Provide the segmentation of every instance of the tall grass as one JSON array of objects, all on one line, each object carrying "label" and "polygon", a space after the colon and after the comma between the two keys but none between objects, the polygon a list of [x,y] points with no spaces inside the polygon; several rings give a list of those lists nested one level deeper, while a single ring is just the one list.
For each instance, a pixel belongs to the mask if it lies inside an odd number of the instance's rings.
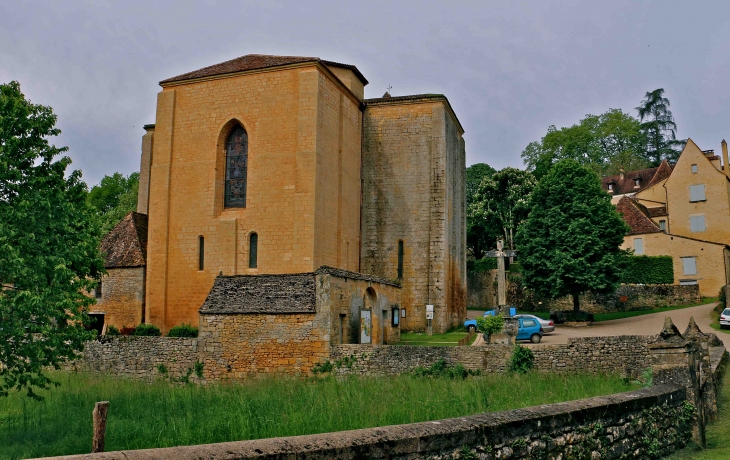
[{"label": "tall grass", "polygon": [[95,401],[109,400],[110,404],[107,432],[107,451],[219,442],[317,433],[425,421],[576,399],[630,390],[630,386],[614,376],[501,375],[490,375],[457,380],[408,376],[340,379],[332,377],[317,379],[271,378],[205,386],[172,385],[164,381],[149,384],[137,381],[79,374],[58,373],[53,376],[61,383],[60,387],[44,393],[45,401],[38,402],[18,394],[0,400],[0,458],[9,459],[90,452],[91,436],[91,412]]}]

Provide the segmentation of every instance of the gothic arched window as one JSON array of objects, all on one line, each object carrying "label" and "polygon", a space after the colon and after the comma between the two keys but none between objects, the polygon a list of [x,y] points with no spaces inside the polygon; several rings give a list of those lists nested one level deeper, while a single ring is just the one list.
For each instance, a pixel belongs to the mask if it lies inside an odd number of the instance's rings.
[{"label": "gothic arched window", "polygon": [[247,172],[248,162],[248,139],[247,134],[243,127],[239,126],[230,133],[226,142],[225,200],[224,207],[246,207]]}]

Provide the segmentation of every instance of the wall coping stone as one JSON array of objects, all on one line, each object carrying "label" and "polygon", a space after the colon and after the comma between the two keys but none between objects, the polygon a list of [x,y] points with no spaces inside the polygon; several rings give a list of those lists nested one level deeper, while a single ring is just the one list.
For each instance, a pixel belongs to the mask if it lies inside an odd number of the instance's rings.
[{"label": "wall coping stone", "polygon": [[360,273],[342,269],[335,268],[323,265],[315,271],[315,275],[320,275],[327,274],[341,278],[370,281],[401,288],[401,284],[393,281],[384,279],[373,275]]},{"label": "wall coping stone", "polygon": [[544,431],[560,424],[579,424],[603,418],[607,412],[624,413],[641,410],[668,402],[678,406],[686,397],[685,389],[676,385],[663,384],[639,390],[547,405],[433,421],[330,433],[177,447],[76,455],[54,457],[58,460],[136,460],[167,459],[184,460],[225,459],[229,460],[244,459],[317,458],[387,458],[420,453],[430,445],[449,444],[446,448],[459,448],[468,440],[474,441],[488,432],[493,438],[505,437],[511,432]]}]

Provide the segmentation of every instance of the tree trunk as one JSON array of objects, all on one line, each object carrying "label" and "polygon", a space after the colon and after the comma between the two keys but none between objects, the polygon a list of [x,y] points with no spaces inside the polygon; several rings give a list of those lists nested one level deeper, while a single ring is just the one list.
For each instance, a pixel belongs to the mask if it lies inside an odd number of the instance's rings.
[{"label": "tree trunk", "polygon": [[576,316],[576,320],[578,319],[579,311],[580,313],[579,293],[574,293],[573,295],[572,293],[573,301],[573,306],[574,312]]}]

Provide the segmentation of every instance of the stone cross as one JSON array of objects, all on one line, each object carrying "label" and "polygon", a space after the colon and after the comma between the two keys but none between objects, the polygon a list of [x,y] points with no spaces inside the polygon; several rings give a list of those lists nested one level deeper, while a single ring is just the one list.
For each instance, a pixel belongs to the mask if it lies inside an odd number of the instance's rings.
[{"label": "stone cross", "polygon": [[493,258],[497,258],[498,272],[497,278],[498,282],[498,307],[502,307],[506,306],[506,290],[505,267],[505,263],[504,259],[507,257],[514,257],[517,255],[517,251],[513,250],[503,250],[503,241],[500,239],[497,240],[497,251],[490,251],[486,252],[485,257]]}]

